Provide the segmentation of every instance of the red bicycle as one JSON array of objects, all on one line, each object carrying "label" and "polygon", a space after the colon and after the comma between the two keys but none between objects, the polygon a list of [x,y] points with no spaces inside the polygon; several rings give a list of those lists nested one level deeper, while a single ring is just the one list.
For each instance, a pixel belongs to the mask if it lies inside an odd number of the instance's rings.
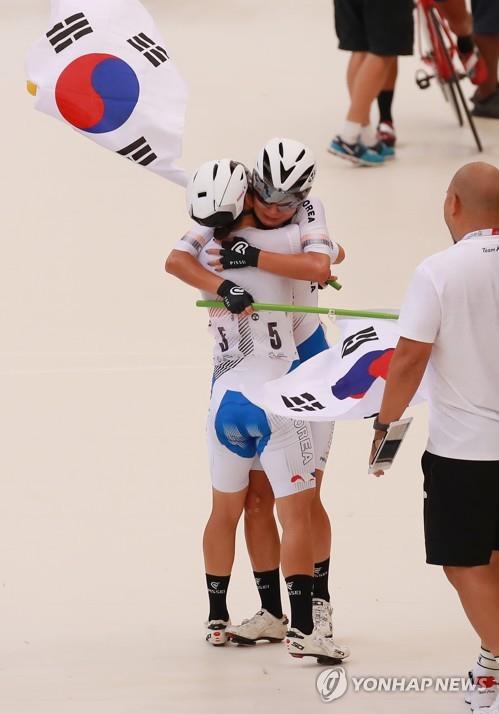
[{"label": "red bicycle", "polygon": [[462,90],[461,81],[467,75],[456,68],[456,60],[458,56],[457,46],[446,20],[440,12],[438,5],[434,0],[416,0],[417,20],[417,34],[419,51],[422,61],[430,70],[421,69],[416,72],[416,82],[421,89],[427,89],[433,79],[437,80],[446,101],[452,105],[460,126],[464,125],[464,115],[472,132],[478,151],[482,151],[482,144],[472,116]]}]

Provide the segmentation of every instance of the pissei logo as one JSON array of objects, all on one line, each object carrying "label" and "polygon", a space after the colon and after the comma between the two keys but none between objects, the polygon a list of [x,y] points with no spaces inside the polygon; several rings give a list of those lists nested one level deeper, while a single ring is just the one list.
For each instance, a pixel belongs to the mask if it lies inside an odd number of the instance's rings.
[{"label": "pissei logo", "polygon": [[233,243],[231,247],[231,251],[235,252],[244,256],[249,245],[246,241],[242,239],[238,239]]}]

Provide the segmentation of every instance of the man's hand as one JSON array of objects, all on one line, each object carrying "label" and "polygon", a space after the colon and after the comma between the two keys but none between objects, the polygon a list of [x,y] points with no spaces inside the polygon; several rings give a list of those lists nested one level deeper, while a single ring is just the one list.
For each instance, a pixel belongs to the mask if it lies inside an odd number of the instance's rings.
[{"label": "man's hand", "polygon": [[[386,433],[382,431],[375,431],[374,437],[373,439],[371,451],[369,459],[369,466],[372,463],[382,441]],[[372,473],[377,477],[384,475],[384,471],[380,469]]]},{"label": "man's hand", "polygon": [[222,249],[209,249],[208,253],[215,255],[219,258],[209,264],[218,272],[224,269],[236,269],[248,267],[257,267],[259,258],[260,250],[252,246],[243,238],[235,237],[232,241],[222,241]]},{"label": "man's hand", "polygon": [[241,287],[226,279],[219,287],[217,291],[218,295],[222,297],[224,305],[232,314],[250,314],[254,311],[251,306],[254,301],[252,296]]}]

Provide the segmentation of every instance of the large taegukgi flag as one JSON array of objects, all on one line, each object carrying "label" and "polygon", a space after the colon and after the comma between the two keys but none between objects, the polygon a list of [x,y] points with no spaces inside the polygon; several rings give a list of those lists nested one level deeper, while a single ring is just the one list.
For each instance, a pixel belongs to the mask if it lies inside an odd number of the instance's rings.
[{"label": "large taegukgi flag", "polygon": [[138,0],[52,0],[50,20],[45,34],[31,49],[27,61],[28,85],[36,96],[36,108],[65,122],[94,141],[144,167],[182,185],[187,183],[186,173],[173,164],[180,155],[187,98],[186,85],[173,63],[154,20]]},{"label": "large taegukgi flag", "polygon": [[[266,383],[245,394],[249,399],[268,411],[284,416],[312,421],[325,421],[367,418],[379,412],[388,370],[399,337],[396,320],[338,319],[337,324],[341,331],[339,340],[334,347],[324,351],[302,364],[297,369],[278,379]],[[426,399],[424,381],[411,403],[415,404]]]}]

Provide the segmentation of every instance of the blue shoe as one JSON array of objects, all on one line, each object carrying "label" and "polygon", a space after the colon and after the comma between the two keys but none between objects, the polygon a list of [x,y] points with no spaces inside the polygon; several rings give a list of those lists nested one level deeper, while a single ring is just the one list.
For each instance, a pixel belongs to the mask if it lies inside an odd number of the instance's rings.
[{"label": "blue shoe", "polygon": [[338,134],[331,142],[328,148],[328,151],[342,158],[350,161],[357,165],[370,166],[379,166],[383,164],[386,158],[379,152],[369,148],[360,142],[352,144],[346,143]]},{"label": "blue shoe", "polygon": [[384,141],[379,141],[373,146],[369,148],[376,153],[381,156],[386,160],[390,160],[394,159],[396,154],[395,150],[393,146],[388,146]]}]

